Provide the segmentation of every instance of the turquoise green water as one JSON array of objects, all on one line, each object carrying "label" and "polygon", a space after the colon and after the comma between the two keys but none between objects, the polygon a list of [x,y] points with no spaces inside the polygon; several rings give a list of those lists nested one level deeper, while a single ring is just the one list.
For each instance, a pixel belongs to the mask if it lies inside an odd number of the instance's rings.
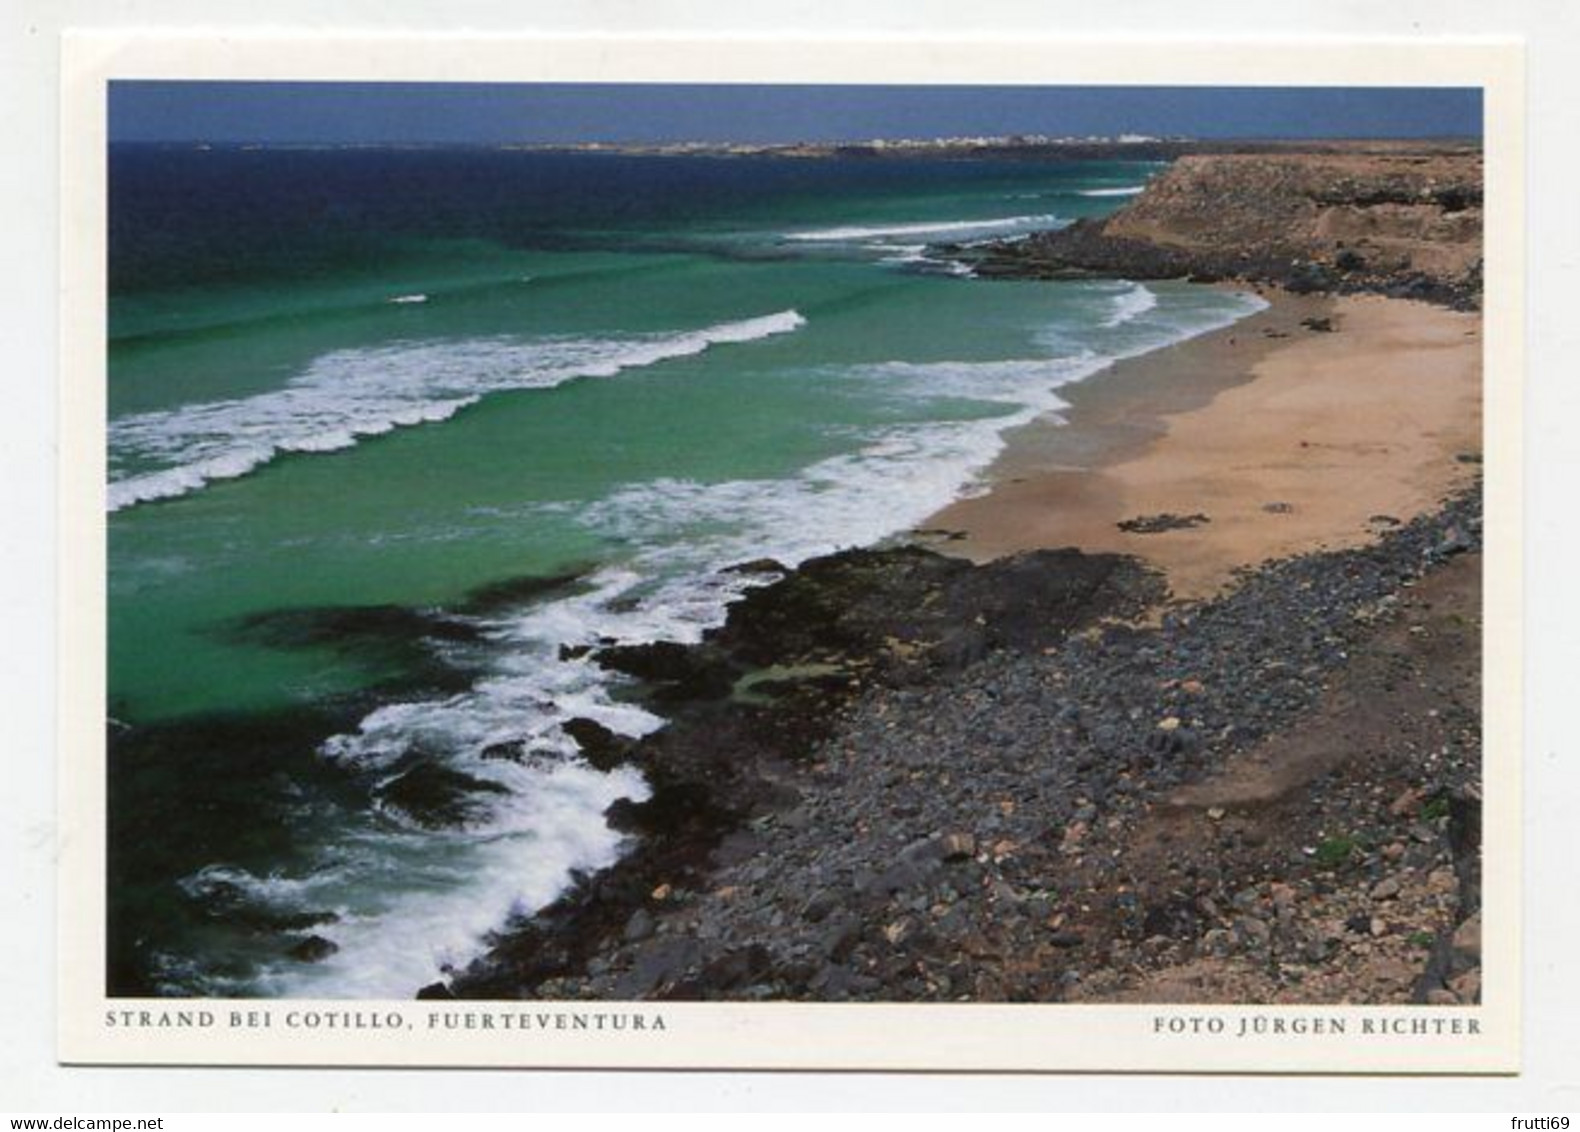
[{"label": "turquoise green water", "polygon": [[[973,410],[968,406],[900,405],[841,387],[835,367],[893,360],[992,359],[1034,348],[1025,331],[1048,312],[1047,297],[1009,287],[994,296],[947,279],[908,276],[875,288],[869,266],[844,264],[736,265],[727,274],[689,257],[665,256],[662,270],[647,265],[633,277],[610,265],[607,282],[568,287],[542,301],[526,284],[513,297],[505,287],[387,313],[381,310],[333,328],[363,343],[466,336],[503,325],[525,337],[538,325],[563,333],[603,336],[712,325],[782,310],[790,297],[809,325],[778,340],[715,347],[702,356],[670,360],[612,380],[587,379],[556,388],[500,393],[439,425],[397,431],[334,454],[287,456],[245,478],[219,482],[186,498],[134,508],[113,520],[112,682],[124,713],[139,718],[214,707],[263,706],[345,686],[359,675],[311,657],[239,647],[207,631],[243,614],[284,606],[374,603],[442,604],[498,578],[557,571],[620,554],[613,540],[542,504],[584,505],[620,486],[668,476],[704,482],[782,478],[849,445],[841,430]],[[253,360],[226,388],[244,396],[324,353],[326,328],[251,326],[136,360],[138,367],[178,366],[178,380],[142,397],[180,401],[239,353]]]},{"label": "turquoise green water", "polygon": [[[259,244],[252,274],[227,262],[222,279],[132,287],[111,297],[110,715],[138,727],[237,712],[274,712],[375,692],[401,677],[399,653],[265,640],[239,630],[246,619],[279,611],[381,606],[458,609],[478,587],[526,576],[581,575],[575,592],[478,615],[485,639],[471,691],[377,703],[352,731],[324,738],[319,755],[372,792],[366,806],[276,800],[297,830],[290,862],[237,864],[220,837],[167,899],[313,902],[340,910],[340,955],[306,970],[212,925],[161,952],[165,992],[217,988],[203,952],[224,952],[227,993],[409,993],[511,912],[550,900],[571,868],[608,863],[620,846],[598,816],[609,801],[645,789],[630,771],[600,776],[582,764],[558,724],[582,714],[635,734],[661,723],[624,702],[593,667],[559,661],[560,647],[604,640],[696,639],[746,583],[722,568],[766,555],[787,563],[905,530],[974,485],[1012,426],[1060,409],[1057,389],[1121,355],[1150,349],[1249,312],[1246,299],[1177,284],[978,282],[926,243],[1018,234],[1115,207],[1123,198],[1085,193],[1142,183],[1147,166],[964,166],[918,171],[718,167],[529,163],[508,169],[427,169],[456,215],[436,232],[358,213],[356,248],[325,264],[308,256],[327,230],[315,220],[292,236],[307,249],[282,268],[274,244]],[[420,755],[510,788],[478,833],[416,831],[376,803],[380,784]],[[546,769],[479,761],[480,749],[515,741],[559,760]],[[203,228],[165,239],[205,271]],[[434,944],[397,953],[377,942],[393,924]],[[499,179],[519,176],[519,193],[499,198]],[[478,216],[511,219],[479,235]]]}]

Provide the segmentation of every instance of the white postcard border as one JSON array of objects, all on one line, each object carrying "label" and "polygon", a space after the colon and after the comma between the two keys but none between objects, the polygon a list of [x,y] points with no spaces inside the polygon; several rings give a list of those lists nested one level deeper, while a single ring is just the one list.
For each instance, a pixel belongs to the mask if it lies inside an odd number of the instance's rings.
[{"label": "white postcard border", "polygon": [[[1016,40],[534,37],[367,34],[298,36],[93,34],[67,35],[62,71],[61,529],[59,1058],[73,1064],[884,1069],[1047,1071],[1509,1073],[1519,1065],[1522,479],[1524,248],[1523,50],[1511,41],[1162,42],[1130,39]],[[1485,91],[1485,489],[1483,1005],[1475,1007],[710,1004],[145,1001],[105,998],[105,649],[105,196],[108,81],[133,78],[577,82],[918,83],[992,85],[1142,85],[1479,86]],[[185,1010],[192,1025],[125,1025],[146,1009],[151,1020]],[[1409,1033],[1416,1022],[1451,1030],[1459,1033]],[[245,1025],[248,1014],[269,1016],[269,1026]],[[458,1028],[431,1027],[450,1015]]]}]

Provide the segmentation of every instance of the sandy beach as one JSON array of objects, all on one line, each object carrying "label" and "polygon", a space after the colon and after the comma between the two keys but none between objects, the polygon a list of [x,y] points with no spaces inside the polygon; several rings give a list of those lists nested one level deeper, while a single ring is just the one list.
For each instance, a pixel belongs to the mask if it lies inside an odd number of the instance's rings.
[{"label": "sandy beach", "polygon": [[[1300,553],[1359,545],[1433,507],[1447,494],[1475,478],[1481,445],[1481,341],[1479,315],[1416,302],[1372,296],[1297,296],[1269,289],[1270,308],[1229,328],[1125,362],[1069,391],[1065,423],[1039,422],[1016,434],[989,476],[995,483],[989,494],[953,504],[928,525],[961,534],[947,549],[980,561],[1032,548],[1068,546],[1136,555],[1165,572],[1175,596],[1186,600],[1215,593],[1240,568]],[[1120,522],[1159,516],[1206,517],[1193,525],[1149,532],[1121,530]]]}]

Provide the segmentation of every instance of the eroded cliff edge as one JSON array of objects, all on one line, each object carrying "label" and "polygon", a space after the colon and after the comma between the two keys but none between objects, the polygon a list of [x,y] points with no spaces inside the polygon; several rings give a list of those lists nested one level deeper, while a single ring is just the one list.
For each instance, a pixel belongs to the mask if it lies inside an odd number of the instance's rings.
[{"label": "eroded cliff edge", "polygon": [[1106,218],[1078,220],[1065,228],[975,250],[974,263],[977,275],[1057,278],[1096,274],[1138,279],[1189,278],[1199,281],[1235,279],[1277,284],[1295,292],[1368,292],[1429,301],[1467,310],[1480,306],[1483,206],[1481,154],[1470,151],[1185,155],[1151,181],[1134,201]]}]

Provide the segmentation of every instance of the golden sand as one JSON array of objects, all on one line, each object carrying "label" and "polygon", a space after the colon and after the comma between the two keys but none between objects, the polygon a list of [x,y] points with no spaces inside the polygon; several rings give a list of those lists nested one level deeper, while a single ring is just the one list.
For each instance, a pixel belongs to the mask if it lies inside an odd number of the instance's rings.
[{"label": "golden sand", "polygon": [[[1376,537],[1391,519],[1407,521],[1474,477],[1481,446],[1481,340],[1479,315],[1375,296],[1316,298],[1271,294],[1270,309],[1221,331],[1123,363],[1071,390],[1065,424],[1038,423],[1017,434],[993,471],[990,493],[951,505],[928,525],[965,534],[947,549],[980,560],[1031,548],[1068,546],[1135,555],[1165,571],[1176,597],[1195,598],[1219,590],[1237,568],[1317,549],[1356,546]],[[1125,532],[1119,521],[1165,514],[1207,517],[1194,526],[1155,533]],[[1333,332],[1312,330],[1303,319],[1329,317]]]}]

